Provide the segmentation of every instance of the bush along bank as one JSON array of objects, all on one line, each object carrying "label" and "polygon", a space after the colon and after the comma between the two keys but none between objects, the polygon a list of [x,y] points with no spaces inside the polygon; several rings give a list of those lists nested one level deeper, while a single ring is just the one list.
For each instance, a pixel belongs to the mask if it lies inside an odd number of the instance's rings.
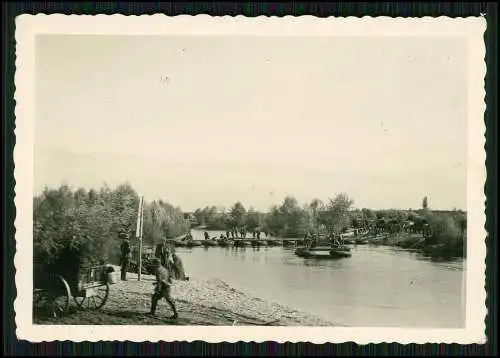
[{"label": "bush along bank", "polygon": [[445,240],[438,234],[423,236],[422,234],[408,233],[399,233],[395,234],[387,234],[384,236],[370,234],[366,238],[369,243],[377,243],[385,245],[396,246],[405,249],[422,251],[427,255],[433,257],[446,259],[466,257],[466,245],[464,239],[458,240]]},{"label": "bush along bank", "polygon": [[[97,190],[93,189],[87,190],[83,189],[73,190],[69,187],[64,185],[56,189],[47,188],[39,195],[33,198],[34,210],[33,209],[34,255],[36,261],[45,264],[53,264],[61,258],[67,250],[76,251],[82,256],[94,260],[103,260],[110,263],[119,263],[120,245],[123,238],[135,238],[135,234],[139,197],[138,193],[126,182],[112,189],[105,185]],[[184,219],[184,215],[181,209],[161,200],[144,203],[144,244],[152,246],[165,238],[173,238],[187,232],[190,224]]]},{"label": "bush along bank", "polygon": [[[391,242],[399,243],[404,247],[419,247],[438,248],[442,251],[451,251],[462,257],[464,253],[464,247],[466,239],[467,213],[456,209],[440,211],[430,209],[427,196],[423,200],[421,209],[395,209],[377,210],[352,208],[353,201],[346,193],[341,193],[326,202],[316,199],[302,205],[292,196],[287,196],[280,205],[274,205],[266,212],[259,212],[251,208],[247,210],[242,203],[237,202],[226,210],[214,206],[196,210],[191,216],[191,224],[203,227],[207,230],[222,230],[251,233],[257,231],[268,233],[273,237],[302,239],[306,234],[319,233],[322,237],[332,234],[352,237],[354,231],[359,235],[363,232],[369,232],[368,238],[375,243],[388,241],[387,237],[399,237],[398,241],[391,238]],[[418,242],[425,238],[424,243]]]}]

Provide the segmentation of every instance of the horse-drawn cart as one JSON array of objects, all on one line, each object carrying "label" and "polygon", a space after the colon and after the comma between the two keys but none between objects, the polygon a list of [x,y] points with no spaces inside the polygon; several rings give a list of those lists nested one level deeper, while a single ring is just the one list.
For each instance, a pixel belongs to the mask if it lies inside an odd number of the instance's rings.
[{"label": "horse-drawn cart", "polygon": [[108,298],[110,287],[108,276],[110,270],[110,266],[103,264],[68,264],[68,262],[49,265],[35,262],[34,267],[34,282],[33,301],[34,311],[41,309],[53,317],[59,317],[65,314],[68,310],[72,298],[80,309],[99,309],[104,306]]}]

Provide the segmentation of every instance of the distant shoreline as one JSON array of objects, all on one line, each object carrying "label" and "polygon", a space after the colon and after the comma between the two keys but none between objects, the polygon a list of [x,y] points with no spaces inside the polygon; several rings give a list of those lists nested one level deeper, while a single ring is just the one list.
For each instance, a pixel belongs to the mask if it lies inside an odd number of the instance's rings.
[{"label": "distant shoreline", "polygon": [[[348,244],[353,244],[362,245],[367,244],[385,246],[395,246],[404,249],[412,249],[417,250],[436,258],[458,257],[462,258],[466,258],[466,249],[457,245],[436,242],[435,240],[426,240],[421,233],[400,233],[392,234],[385,232],[375,234],[371,233],[346,239]],[[291,241],[296,240],[299,245],[305,245],[304,238],[296,237],[289,237],[285,238],[281,237],[261,238],[261,242],[272,239],[279,241],[285,239]],[[194,228],[192,230],[223,231],[225,230],[204,228],[200,229]],[[173,241],[179,240],[187,235],[183,235],[178,237],[169,239]],[[244,239],[250,241],[257,239],[248,237]]]}]

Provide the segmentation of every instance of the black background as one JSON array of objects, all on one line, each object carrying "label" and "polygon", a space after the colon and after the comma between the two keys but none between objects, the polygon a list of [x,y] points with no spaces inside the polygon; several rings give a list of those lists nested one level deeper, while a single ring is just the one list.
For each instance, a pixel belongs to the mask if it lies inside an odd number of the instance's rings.
[{"label": "black background", "polygon": [[[433,3],[408,2],[404,3],[381,3],[273,2],[261,3],[217,2],[177,2],[160,3],[143,2],[2,2],[2,21],[3,83],[2,160],[4,172],[2,190],[3,201],[2,224],[3,320],[3,353],[7,356],[38,355],[65,356],[182,356],[186,355],[197,356],[310,356],[323,355],[332,356],[345,355],[349,356],[370,355],[392,356],[405,355],[422,355],[426,356],[447,355],[492,356],[497,354],[496,336],[497,298],[496,274],[497,270],[497,204],[496,200],[497,180],[497,40],[497,3],[465,3],[461,2]],[[485,15],[487,22],[487,29],[485,35],[487,72],[486,79],[486,108],[485,119],[487,128],[486,143],[487,156],[486,213],[487,217],[486,228],[489,233],[487,240],[488,247],[486,280],[488,315],[486,322],[488,343],[484,345],[428,344],[424,345],[403,345],[389,342],[384,344],[360,346],[353,343],[314,345],[309,343],[292,343],[278,344],[274,342],[254,343],[245,342],[212,344],[202,342],[148,343],[118,342],[83,343],[57,342],[34,344],[16,339],[13,303],[16,296],[15,271],[13,260],[15,250],[14,227],[15,210],[14,205],[13,149],[15,144],[14,92],[15,52],[15,17],[23,13],[32,14],[42,13],[85,14],[111,14],[136,15],[162,13],[171,16],[185,14],[206,14],[214,16],[231,15],[258,16],[313,15],[318,17],[337,16],[373,16],[409,17],[438,16],[461,17]]]}]

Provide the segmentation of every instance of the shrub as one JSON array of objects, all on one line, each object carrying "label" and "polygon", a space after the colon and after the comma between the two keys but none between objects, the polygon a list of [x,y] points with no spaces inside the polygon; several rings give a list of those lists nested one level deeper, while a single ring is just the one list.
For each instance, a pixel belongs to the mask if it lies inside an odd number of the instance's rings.
[{"label": "shrub", "polygon": [[444,213],[445,214],[429,213],[426,216],[433,237],[438,243],[443,244],[454,250],[464,250],[464,242],[465,234],[460,225],[452,215]]},{"label": "shrub", "polygon": [[[122,237],[127,236],[133,239],[136,225],[139,197],[133,188],[129,184],[125,183],[112,190],[105,186],[98,191],[94,190],[87,192],[82,189],[72,192],[69,187],[63,186],[57,189],[45,189],[43,193],[34,199],[34,261],[48,265],[56,265],[65,258],[72,256],[72,260],[103,261],[118,263]],[[185,233],[189,224],[185,221],[181,210],[161,201],[158,204],[145,204],[144,234],[150,233],[151,240]],[[154,222],[147,219],[152,207],[160,214]]]}]

